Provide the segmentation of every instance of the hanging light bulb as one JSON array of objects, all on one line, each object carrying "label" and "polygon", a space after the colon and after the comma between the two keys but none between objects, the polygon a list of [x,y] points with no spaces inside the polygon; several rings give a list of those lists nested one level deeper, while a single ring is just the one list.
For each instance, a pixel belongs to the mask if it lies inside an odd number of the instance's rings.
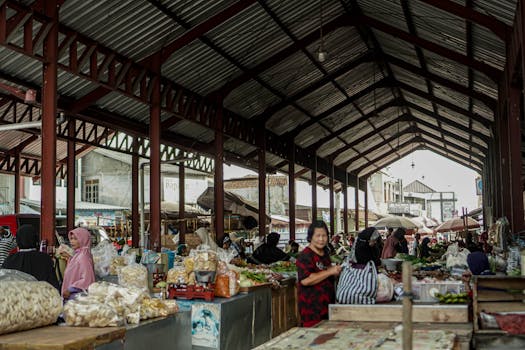
[{"label": "hanging light bulb", "polygon": [[415,164],[413,160],[411,163],[411,168],[414,169],[415,168]]},{"label": "hanging light bulb", "polygon": [[324,47],[323,28],[323,4],[322,0],[320,0],[320,43],[318,48],[316,52],[318,62],[323,63],[326,59],[328,54],[325,49]]}]

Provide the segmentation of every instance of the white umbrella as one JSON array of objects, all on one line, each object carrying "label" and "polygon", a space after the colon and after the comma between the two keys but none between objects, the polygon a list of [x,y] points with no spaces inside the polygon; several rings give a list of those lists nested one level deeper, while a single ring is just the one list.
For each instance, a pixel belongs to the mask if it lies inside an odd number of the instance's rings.
[{"label": "white umbrella", "polygon": [[376,222],[373,226],[376,227],[399,228],[401,227],[407,229],[414,229],[418,227],[418,225],[408,218],[407,217],[397,216],[390,216],[381,219]]}]

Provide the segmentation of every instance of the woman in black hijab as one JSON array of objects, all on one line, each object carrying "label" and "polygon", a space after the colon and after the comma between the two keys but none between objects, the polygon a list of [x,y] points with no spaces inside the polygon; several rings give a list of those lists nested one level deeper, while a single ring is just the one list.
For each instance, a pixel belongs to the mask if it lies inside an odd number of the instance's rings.
[{"label": "woman in black hijab", "polygon": [[34,226],[26,224],[19,227],[18,231],[16,233],[16,239],[19,250],[18,252],[8,257],[3,263],[2,268],[18,270],[30,274],[40,281],[46,281],[59,290],[59,284],[53,266],[53,262],[50,256],[44,253],[37,251],[37,247],[39,243],[39,235]]},{"label": "woman in black hijab", "polygon": [[355,261],[357,264],[364,265],[369,261],[373,261],[377,267],[381,266],[380,253],[377,246],[378,237],[380,239],[380,235],[375,227],[368,227],[359,233],[355,245]]}]

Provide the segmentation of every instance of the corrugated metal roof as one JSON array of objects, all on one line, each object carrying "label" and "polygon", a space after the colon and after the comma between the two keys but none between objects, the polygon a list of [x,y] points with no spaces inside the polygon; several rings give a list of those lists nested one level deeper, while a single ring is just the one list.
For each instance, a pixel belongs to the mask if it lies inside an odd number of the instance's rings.
[{"label": "corrugated metal roof", "polygon": [[[271,0],[263,2],[255,2],[229,19],[223,21],[204,34],[205,40],[196,39],[175,52],[162,66],[162,75],[203,96],[210,94],[257,65],[319,29],[321,12],[319,0]],[[295,139],[296,144],[306,148],[398,96],[428,111],[424,114],[411,107],[408,112],[421,120],[417,125],[422,130],[443,139],[441,133],[424,126],[424,121],[469,140],[470,136],[452,125],[457,123],[489,139],[493,137],[489,127],[438,104],[436,116],[432,103],[426,98],[403,90],[401,97],[396,86],[379,88],[310,126],[308,114],[315,117],[346,100],[339,87],[350,97],[383,78],[387,71],[381,52],[423,69],[413,44],[373,28],[371,32],[380,46],[376,51],[376,62],[364,63],[318,88],[313,92],[285,106],[272,115],[265,127],[278,135],[299,134]],[[229,93],[224,100],[224,108],[246,118],[261,115],[270,107],[306,88],[372,49],[374,40],[364,41],[360,34],[368,32],[365,24],[359,28],[352,25],[342,26],[324,34],[323,44],[328,54],[327,60],[321,63],[312,61],[322,40],[313,40],[302,49],[281,59],[279,63],[265,69]],[[61,23],[137,62],[189,32],[149,1],[129,0],[117,2],[101,2],[69,0],[60,9]],[[421,38],[466,56],[466,20],[422,2],[410,1],[409,6],[417,34]],[[408,33],[408,28],[400,0],[358,0],[351,3],[334,0],[324,0],[322,22],[326,24],[345,13],[344,7],[358,6],[364,14]],[[238,0],[206,1],[162,1],[157,2],[193,29],[232,5]],[[406,105],[391,107],[333,138],[319,147],[318,155],[324,157],[406,113]],[[499,37],[486,28],[474,23],[472,27],[472,46],[473,58],[502,71],[506,58],[505,45]],[[149,121],[149,105],[127,97],[119,91],[113,91],[95,102],[98,107],[148,127]],[[41,85],[43,63],[1,46],[2,72],[35,85]],[[422,48],[427,71],[468,88],[468,67],[436,53]],[[58,68],[58,92],[69,99],[78,100],[98,87],[97,83]],[[517,1],[477,0],[472,9],[512,25]],[[209,143],[214,140],[214,131],[190,121],[183,121],[171,126],[171,130],[200,142]],[[397,123],[341,154],[337,159],[339,164],[361,152],[366,151],[371,143],[377,144],[396,131],[400,126],[409,127],[409,122]],[[430,82],[435,96],[467,111],[471,98],[435,82]],[[415,72],[388,64],[393,73],[393,79],[429,94],[426,80]],[[473,89],[497,100],[498,85],[484,74],[473,69]],[[228,136],[224,149],[241,157],[253,151],[253,146]],[[494,120],[494,112],[480,100],[474,100],[473,113],[489,121]],[[398,156],[389,144],[366,156],[363,161],[385,154],[381,165]],[[22,135],[15,131],[2,138],[2,147],[11,147]],[[465,149],[461,154],[468,158],[469,146],[445,136],[445,141]],[[268,153],[268,162],[282,163],[281,157]],[[23,27],[13,36],[19,44],[23,39]],[[25,150],[38,153],[39,142],[35,142]],[[474,133],[473,142],[486,146]],[[438,123],[435,117],[441,117],[451,123]],[[63,55],[60,62],[67,64],[67,55]],[[65,152],[64,146],[60,143],[58,153]],[[281,26],[285,26],[292,35],[288,36]],[[162,120],[171,116],[163,111]],[[403,140],[415,137],[410,132]],[[464,1],[457,0],[457,4],[464,6]],[[294,104],[307,112],[296,109]],[[21,4],[33,3],[25,0]]]}]

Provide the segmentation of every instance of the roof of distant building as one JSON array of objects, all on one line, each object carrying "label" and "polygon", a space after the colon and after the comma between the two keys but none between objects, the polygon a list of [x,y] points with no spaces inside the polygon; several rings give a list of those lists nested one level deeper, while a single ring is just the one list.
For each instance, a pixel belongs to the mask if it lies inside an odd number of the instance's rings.
[{"label": "roof of distant building", "polygon": [[436,191],[425,184],[418,180],[415,180],[409,184],[404,187],[403,190],[404,192],[419,193],[435,193]]}]

